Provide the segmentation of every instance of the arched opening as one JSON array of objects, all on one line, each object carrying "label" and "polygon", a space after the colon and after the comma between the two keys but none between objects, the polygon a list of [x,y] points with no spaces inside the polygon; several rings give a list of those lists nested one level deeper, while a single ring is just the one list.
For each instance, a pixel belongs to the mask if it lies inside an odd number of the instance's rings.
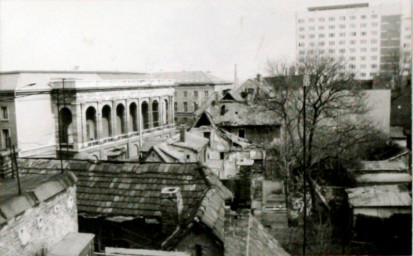
[{"label": "arched opening", "polygon": [[129,106],[129,115],[130,119],[128,124],[129,130],[134,132],[138,131],[137,116],[137,107],[136,103],[131,103]]},{"label": "arched opening", "polygon": [[73,143],[73,139],[72,122],[72,115],[71,111],[67,108],[66,107],[62,109],[61,109],[59,114],[60,120],[61,137],[61,141],[62,143],[71,144]]},{"label": "arched opening", "polygon": [[153,101],[152,106],[153,125],[154,127],[158,127],[159,125],[159,105],[157,101],[155,101],[157,100]]},{"label": "arched opening", "polygon": [[163,124],[168,124],[169,122],[169,106],[168,101],[166,98],[164,101],[163,117]]},{"label": "arched opening", "polygon": [[110,106],[106,105],[102,108],[102,136],[103,138],[112,136],[112,132],[111,117],[111,110]]},{"label": "arched opening", "polygon": [[124,108],[123,104],[118,104],[116,108],[116,130],[117,134],[121,134],[126,133],[125,124],[125,106]]},{"label": "arched opening", "polygon": [[141,108],[142,106],[141,112],[142,110],[142,117],[143,129],[149,129],[149,106],[147,102],[143,102]]},{"label": "arched opening", "polygon": [[96,111],[94,107],[88,107],[86,111],[86,140],[89,141],[96,140],[97,138],[97,134],[96,115]]}]

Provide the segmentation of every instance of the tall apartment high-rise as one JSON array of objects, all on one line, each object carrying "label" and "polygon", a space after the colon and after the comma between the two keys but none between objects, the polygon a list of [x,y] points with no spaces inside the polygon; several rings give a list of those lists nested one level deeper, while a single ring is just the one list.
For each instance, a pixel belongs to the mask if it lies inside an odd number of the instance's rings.
[{"label": "tall apartment high-rise", "polygon": [[343,5],[312,7],[308,8],[308,11],[296,14],[296,50],[297,58],[302,61],[305,57],[320,54],[331,56],[337,61],[342,61],[341,71],[354,73],[357,79],[372,79],[381,73],[388,72],[394,72],[391,67],[393,63],[411,55],[411,12],[402,12],[399,1],[393,4],[371,6],[367,3],[363,3]]}]

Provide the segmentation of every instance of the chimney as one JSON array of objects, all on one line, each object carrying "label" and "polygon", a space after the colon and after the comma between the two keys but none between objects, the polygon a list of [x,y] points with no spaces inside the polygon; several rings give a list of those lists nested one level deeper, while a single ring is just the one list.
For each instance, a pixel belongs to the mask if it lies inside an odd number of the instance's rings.
[{"label": "chimney", "polygon": [[161,192],[161,213],[162,233],[167,234],[171,234],[176,228],[179,224],[181,218],[183,207],[183,201],[181,193],[179,187],[164,187]]},{"label": "chimney", "polygon": [[185,134],[186,130],[185,125],[181,125],[180,130],[180,142],[185,142]]},{"label": "chimney", "polygon": [[261,82],[261,74],[257,74],[256,80],[259,82]]}]

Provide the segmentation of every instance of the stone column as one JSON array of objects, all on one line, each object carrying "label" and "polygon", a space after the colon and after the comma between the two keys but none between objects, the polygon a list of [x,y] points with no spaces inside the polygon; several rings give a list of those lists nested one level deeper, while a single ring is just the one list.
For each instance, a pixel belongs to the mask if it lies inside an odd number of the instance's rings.
[{"label": "stone column", "polygon": [[82,141],[85,148],[87,145],[88,140],[87,137],[87,128],[86,115],[85,111],[86,109],[84,104],[81,104],[80,110],[81,118],[81,127]]},{"label": "stone column", "polygon": [[173,96],[170,96],[170,123],[173,124],[174,124],[174,116],[175,110],[174,103],[175,101]]},{"label": "stone column", "polygon": [[98,101],[97,104],[96,114],[97,128],[97,140],[103,139],[102,138],[102,107],[101,102]]},{"label": "stone column", "polygon": [[125,133],[127,134],[133,131],[133,123],[130,130],[129,128],[129,123],[131,122],[130,117],[130,111],[129,106],[131,102],[128,98],[125,102],[124,120],[125,124]]},{"label": "stone column", "polygon": [[117,127],[117,123],[116,106],[115,101],[112,100],[111,103],[112,107],[111,116],[111,127],[112,132],[111,136],[114,136],[118,134]]},{"label": "stone column", "polygon": [[149,114],[148,112],[149,128],[149,129],[153,128],[153,116],[152,103],[152,99],[149,99],[148,110]]},{"label": "stone column", "polygon": [[142,126],[141,114],[142,116],[141,111],[141,102],[138,98],[137,101],[137,117],[136,115],[137,123],[137,129],[140,134],[142,130],[141,124]]}]

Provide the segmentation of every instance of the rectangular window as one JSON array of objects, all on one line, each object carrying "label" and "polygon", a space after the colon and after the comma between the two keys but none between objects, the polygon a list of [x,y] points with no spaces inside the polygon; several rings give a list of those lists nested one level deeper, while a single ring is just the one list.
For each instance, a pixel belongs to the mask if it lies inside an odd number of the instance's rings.
[{"label": "rectangular window", "polygon": [[1,119],[4,120],[8,120],[9,116],[8,118],[8,107],[5,106],[1,106]]},{"label": "rectangular window", "polygon": [[377,67],[377,65],[376,64],[372,64],[371,67],[372,69],[376,69]]},{"label": "rectangular window", "polygon": [[336,35],[334,33],[330,33],[329,36],[330,37],[334,37]]},{"label": "rectangular window", "polygon": [[367,60],[366,59],[366,56],[362,56],[359,58],[363,61]]},{"label": "rectangular window", "polygon": [[304,27],[299,27],[299,31],[304,31],[305,30]]},{"label": "rectangular window", "polygon": [[344,54],[345,53],[345,49],[341,49],[340,48],[339,53]]},{"label": "rectangular window", "polygon": [[314,31],[315,29],[315,27],[314,26],[310,26],[309,29],[310,31]]},{"label": "rectangular window", "polygon": [[310,34],[309,37],[310,38],[315,38],[315,35],[314,34]]},{"label": "rectangular window", "polygon": [[299,19],[298,22],[299,23],[304,23],[304,20],[303,19]]},{"label": "rectangular window", "polygon": [[335,29],[335,26],[334,25],[330,25],[329,28],[330,29]]},{"label": "rectangular window", "polygon": [[184,110],[184,112],[188,112],[188,106],[187,102],[183,102]]},{"label": "rectangular window", "polygon": [[350,56],[349,60],[350,58],[350,61],[355,61],[356,59],[356,57],[354,56]]},{"label": "rectangular window", "polygon": [[367,25],[366,23],[362,23],[361,25],[360,23],[360,27],[364,28],[368,26]]},{"label": "rectangular window", "polygon": [[[345,43],[345,41],[344,40],[340,40],[339,43],[339,45],[344,45]],[[333,45],[334,45],[334,44],[333,43]]]},{"label": "rectangular window", "polygon": [[350,20],[355,20],[356,18],[356,16],[352,16],[351,15]]},{"label": "rectangular window", "polygon": [[361,32],[362,37],[363,36],[367,36],[367,32]]},{"label": "rectangular window", "polygon": [[335,17],[329,17],[329,21],[335,21]]},{"label": "rectangular window", "polygon": [[194,91],[194,97],[197,98],[198,98],[198,91]]},{"label": "rectangular window", "polygon": [[320,30],[324,30],[324,26],[319,26],[318,29]]},{"label": "rectangular window", "polygon": [[329,53],[332,54],[336,53],[335,52],[335,50],[333,49],[329,49]]},{"label": "rectangular window", "polygon": [[319,34],[319,38],[324,38],[326,36],[323,34]]},{"label": "rectangular window", "polygon": [[9,135],[9,130],[7,129],[2,129],[1,140],[1,145],[0,145],[2,149],[6,149],[10,148],[10,144],[9,146],[7,142],[7,138],[9,138],[10,134]]},{"label": "rectangular window", "polygon": [[208,97],[208,91],[204,91],[204,96],[207,97]]},{"label": "rectangular window", "polygon": [[338,35],[341,37],[345,37],[345,33],[343,32]]},{"label": "rectangular window", "polygon": [[220,159],[223,160],[224,160],[225,156],[224,152],[220,152]]},{"label": "rectangular window", "polygon": [[305,39],[305,35],[299,35],[300,40],[301,39]]},{"label": "rectangular window", "polygon": [[340,16],[340,20],[343,21],[347,20],[346,19],[346,17],[344,16]]},{"label": "rectangular window", "polygon": [[311,23],[315,21],[314,18],[310,18],[309,21]]},{"label": "rectangular window", "polygon": [[[371,48],[372,53],[373,52],[377,52],[378,48]],[[364,48],[363,47],[363,49],[364,49]]]},{"label": "rectangular window", "polygon": [[245,138],[245,130],[238,130],[238,136],[242,138]]},{"label": "rectangular window", "polygon": [[306,45],[303,43],[299,43],[298,46],[300,47],[304,47]]},{"label": "rectangular window", "polygon": [[177,102],[174,102],[174,111],[177,112],[178,110],[178,106]]},{"label": "rectangular window", "polygon": [[356,24],[350,24],[350,28],[356,28]]},{"label": "rectangular window", "polygon": [[366,19],[368,17],[366,15],[362,15],[361,18],[362,19]]},{"label": "rectangular window", "polygon": [[360,52],[366,52],[368,50],[366,48],[362,48],[361,47]]},{"label": "rectangular window", "polygon": [[378,15],[376,14],[374,14],[370,17],[373,19],[379,18],[378,17]]},{"label": "rectangular window", "polygon": [[194,102],[194,111],[198,110],[198,106],[197,102]]},{"label": "rectangular window", "polygon": [[360,40],[361,45],[362,44],[366,44],[367,42],[367,40]]},{"label": "rectangular window", "polygon": [[323,18],[319,18],[319,22],[324,22],[326,20]]},{"label": "rectangular window", "polygon": [[[335,45],[335,42],[334,41],[330,41],[329,44],[331,46]],[[341,43],[342,42],[344,41],[340,41],[340,45]]]},{"label": "rectangular window", "polygon": [[371,56],[371,60],[377,60],[377,56]]},{"label": "rectangular window", "polygon": [[177,96],[177,92],[175,90],[174,95],[175,99]]},{"label": "rectangular window", "polygon": [[320,42],[319,43],[320,46],[324,46],[325,44],[326,43],[322,41]]},{"label": "rectangular window", "polygon": [[366,68],[366,64],[362,64],[361,66],[360,64],[360,68],[365,69]]},{"label": "rectangular window", "polygon": [[345,29],[347,27],[343,24],[342,23],[339,27],[341,28],[339,29]]},{"label": "rectangular window", "polygon": [[186,91],[184,91],[183,94],[184,97],[188,97],[188,92]]}]

